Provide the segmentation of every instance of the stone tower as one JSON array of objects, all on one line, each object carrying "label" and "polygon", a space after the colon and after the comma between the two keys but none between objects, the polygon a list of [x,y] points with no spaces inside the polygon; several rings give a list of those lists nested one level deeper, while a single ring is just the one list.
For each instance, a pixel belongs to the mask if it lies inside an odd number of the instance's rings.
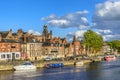
[{"label": "stone tower", "polygon": [[46,24],[43,26],[43,34],[42,32],[43,40],[42,38],[43,42],[44,42],[49,39],[52,39],[52,31],[51,29],[49,34],[48,32],[48,28]]},{"label": "stone tower", "polygon": [[46,38],[48,34],[48,29],[46,23],[43,27],[43,34]]},{"label": "stone tower", "polygon": [[73,41],[74,51],[74,55],[80,55],[81,53],[81,46],[80,41],[79,41],[77,36],[73,36]]}]

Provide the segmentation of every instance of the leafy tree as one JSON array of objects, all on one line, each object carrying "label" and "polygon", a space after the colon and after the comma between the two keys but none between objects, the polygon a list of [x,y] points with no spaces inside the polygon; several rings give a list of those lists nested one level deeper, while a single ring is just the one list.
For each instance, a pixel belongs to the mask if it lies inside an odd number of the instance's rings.
[{"label": "leafy tree", "polygon": [[118,50],[119,53],[120,51],[120,40],[114,40],[110,42],[107,43],[110,45],[111,49],[112,47],[114,50]]},{"label": "leafy tree", "polygon": [[103,40],[102,36],[98,34],[91,30],[88,30],[88,31],[84,33],[83,41],[83,45],[86,47],[87,53],[94,53],[100,50],[103,44]]}]

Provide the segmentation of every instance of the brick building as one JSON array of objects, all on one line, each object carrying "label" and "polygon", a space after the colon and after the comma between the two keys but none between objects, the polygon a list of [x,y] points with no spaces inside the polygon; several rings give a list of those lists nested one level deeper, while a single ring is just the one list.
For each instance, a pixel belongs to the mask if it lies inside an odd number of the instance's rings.
[{"label": "brick building", "polygon": [[73,56],[82,55],[83,53],[82,54],[83,49],[81,44],[80,43],[80,42],[76,36],[73,37],[73,42],[69,44],[68,50],[68,54],[69,56]]},{"label": "brick building", "polygon": [[[82,48],[80,42],[77,37],[74,36],[73,41],[72,43],[67,43],[67,42],[66,38],[54,37],[53,39],[52,34],[52,30],[48,31],[48,28],[46,24],[45,26],[44,24],[43,29],[42,35],[34,35],[27,32],[22,31],[22,29],[20,29],[16,32],[13,33],[11,28],[10,31],[1,31],[0,34],[0,59],[20,59],[24,60],[25,59],[36,60],[40,60],[47,57],[58,58],[63,58],[69,56],[81,55],[82,53]],[[8,55],[9,53],[10,57]]]},{"label": "brick building", "polygon": [[13,60],[20,59],[21,56],[20,51],[20,43],[12,42],[0,42],[0,59],[3,60]]},{"label": "brick building", "polygon": [[35,60],[41,60],[42,58],[42,43],[30,42],[31,43],[21,44],[21,58],[22,60],[26,59]]},{"label": "brick building", "polygon": [[44,43],[43,42],[43,46],[42,46],[44,50],[43,52],[46,56],[47,57],[60,58],[64,57],[65,55],[65,46],[67,43],[66,38],[54,37],[56,38],[51,39],[53,40],[47,41]]}]

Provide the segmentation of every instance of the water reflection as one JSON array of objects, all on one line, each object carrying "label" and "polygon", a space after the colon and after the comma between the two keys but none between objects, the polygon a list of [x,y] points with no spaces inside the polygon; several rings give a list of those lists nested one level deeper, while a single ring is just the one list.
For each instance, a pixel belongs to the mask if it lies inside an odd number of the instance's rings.
[{"label": "water reflection", "polygon": [[61,68],[55,68],[47,69],[32,71],[3,71],[5,72],[1,71],[0,74],[0,80],[119,80],[120,76],[119,78],[120,72],[120,63],[119,61],[117,62],[107,62],[93,63],[86,66],[81,67],[69,66]]},{"label": "water reflection", "polygon": [[28,70],[30,71],[27,70],[25,71],[14,71],[14,75],[13,73],[14,77],[14,80],[30,80],[28,79],[32,80],[29,78],[35,77],[33,76],[37,75],[36,71],[37,72],[36,70]]},{"label": "water reflection", "polygon": [[13,75],[13,71],[0,71],[0,80],[9,80],[7,79],[11,80],[13,77],[12,73]]},{"label": "water reflection", "polygon": [[87,80],[119,80],[120,76],[119,78],[120,72],[120,61],[119,63],[120,60],[116,60],[118,61],[114,61],[108,62],[104,61],[99,63],[94,63],[89,66],[89,68],[87,68],[87,76],[89,79]]}]

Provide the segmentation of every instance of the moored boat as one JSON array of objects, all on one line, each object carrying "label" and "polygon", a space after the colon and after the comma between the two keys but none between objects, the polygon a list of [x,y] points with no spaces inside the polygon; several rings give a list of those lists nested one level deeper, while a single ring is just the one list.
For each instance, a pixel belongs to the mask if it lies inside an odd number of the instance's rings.
[{"label": "moored boat", "polygon": [[74,65],[77,66],[83,66],[84,64],[85,63],[81,60],[82,61],[75,62]]},{"label": "moored boat", "polygon": [[17,71],[30,70],[36,70],[36,66],[31,63],[32,62],[27,61],[22,65],[14,66],[13,68]]},{"label": "moored boat", "polygon": [[116,60],[116,56],[114,55],[106,55],[104,58],[105,61],[112,61]]},{"label": "moored boat", "polygon": [[47,64],[46,63],[45,68],[56,68],[63,67],[65,65],[62,63],[49,63],[51,64]]}]

